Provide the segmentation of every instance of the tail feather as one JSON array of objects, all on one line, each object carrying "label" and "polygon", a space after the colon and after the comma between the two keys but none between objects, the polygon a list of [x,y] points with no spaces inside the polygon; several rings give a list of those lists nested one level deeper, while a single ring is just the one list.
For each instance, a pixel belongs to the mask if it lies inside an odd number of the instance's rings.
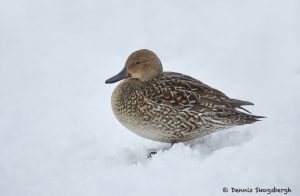
[{"label": "tail feather", "polygon": [[259,121],[261,121],[262,118],[267,118],[263,116],[252,115],[251,112],[242,107],[242,106],[253,105],[255,105],[252,102],[246,101],[235,99],[231,99],[232,103],[234,106],[235,107],[243,110],[250,114],[248,114],[240,112],[239,116],[239,120],[237,122],[238,125],[246,124],[250,124]]},{"label": "tail feather", "polygon": [[235,107],[241,109],[250,114],[252,113],[246,109],[240,106],[250,105],[254,105],[253,103],[246,101],[235,99],[230,99],[231,103],[232,102],[231,104]]},{"label": "tail feather", "polygon": [[246,101],[236,99],[232,99],[231,97],[230,101],[231,100],[233,104],[237,106],[250,105],[254,105],[252,102]]},{"label": "tail feather", "polygon": [[246,114],[242,114],[241,116],[240,114],[240,118],[237,122],[237,125],[250,124],[255,123],[253,122],[261,121],[263,117],[264,118],[267,118],[263,116],[250,115]]}]

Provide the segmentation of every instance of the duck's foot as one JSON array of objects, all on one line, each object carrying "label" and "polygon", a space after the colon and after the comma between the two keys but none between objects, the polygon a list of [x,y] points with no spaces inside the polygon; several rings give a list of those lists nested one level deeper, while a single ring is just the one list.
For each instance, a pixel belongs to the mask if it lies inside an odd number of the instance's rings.
[{"label": "duck's foot", "polygon": [[148,158],[152,158],[153,154],[154,155],[158,153],[155,151],[153,151],[149,153],[147,157]]},{"label": "duck's foot", "polygon": [[[177,143],[178,142],[173,142],[172,141],[171,146],[162,148],[163,149],[159,149],[157,150],[162,150],[163,151],[171,149],[173,145]],[[151,158],[153,155],[157,154],[157,151],[150,151],[148,155],[147,154],[147,158]],[[151,149],[154,150],[156,149]]]},{"label": "duck's foot", "polygon": [[178,143],[177,142],[173,142],[172,141],[170,149],[174,144]]}]

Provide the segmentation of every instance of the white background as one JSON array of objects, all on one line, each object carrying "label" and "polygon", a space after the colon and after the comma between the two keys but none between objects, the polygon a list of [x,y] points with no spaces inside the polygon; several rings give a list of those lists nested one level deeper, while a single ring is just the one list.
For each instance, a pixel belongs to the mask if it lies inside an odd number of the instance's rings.
[{"label": "white background", "polygon": [[[223,187],[250,188],[260,187],[265,188],[285,188],[289,186],[293,192],[288,195],[300,195],[300,159],[299,155],[300,135],[300,2],[296,0],[248,0],[153,1],[47,0],[0,0],[0,196],[72,196],[169,195],[173,196],[226,195],[222,191]],[[160,56],[165,70],[179,72],[192,76],[211,86],[224,92],[231,97],[254,102],[256,106],[246,107],[257,115],[268,116],[262,122],[226,130],[186,144],[177,144],[167,151],[161,151],[151,159],[146,158],[147,151],[153,148],[160,149],[169,145],[140,138],[121,126],[112,113],[110,102],[110,96],[116,84],[105,86],[104,81],[120,71],[129,53],[142,48],[153,50]]]}]

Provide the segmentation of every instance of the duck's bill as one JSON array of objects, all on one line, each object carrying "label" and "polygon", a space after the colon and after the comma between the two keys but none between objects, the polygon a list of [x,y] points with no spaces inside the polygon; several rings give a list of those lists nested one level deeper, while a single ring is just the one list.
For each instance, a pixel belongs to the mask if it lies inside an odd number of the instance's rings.
[{"label": "duck's bill", "polygon": [[121,72],[120,72],[116,75],[110,78],[105,81],[106,84],[114,83],[119,81],[130,77],[130,76],[127,71],[126,68],[123,68]]}]

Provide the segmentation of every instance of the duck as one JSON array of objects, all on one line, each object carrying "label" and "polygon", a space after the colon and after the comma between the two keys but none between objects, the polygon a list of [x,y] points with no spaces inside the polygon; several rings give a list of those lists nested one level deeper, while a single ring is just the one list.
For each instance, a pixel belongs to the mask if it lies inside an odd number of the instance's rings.
[{"label": "duck", "polygon": [[205,84],[194,78],[180,73],[163,71],[163,67],[159,58],[154,52],[147,49],[142,49],[134,52],[127,58],[124,68],[116,75],[106,80],[106,84],[116,83],[122,80],[113,91],[111,98],[112,109],[115,116],[120,123],[129,130],[141,137],[160,142],[174,144],[174,143],[190,141],[213,133],[218,131],[236,126],[254,123],[260,120],[263,116],[253,115],[241,106],[254,105],[252,102],[230,98],[222,92]]}]

